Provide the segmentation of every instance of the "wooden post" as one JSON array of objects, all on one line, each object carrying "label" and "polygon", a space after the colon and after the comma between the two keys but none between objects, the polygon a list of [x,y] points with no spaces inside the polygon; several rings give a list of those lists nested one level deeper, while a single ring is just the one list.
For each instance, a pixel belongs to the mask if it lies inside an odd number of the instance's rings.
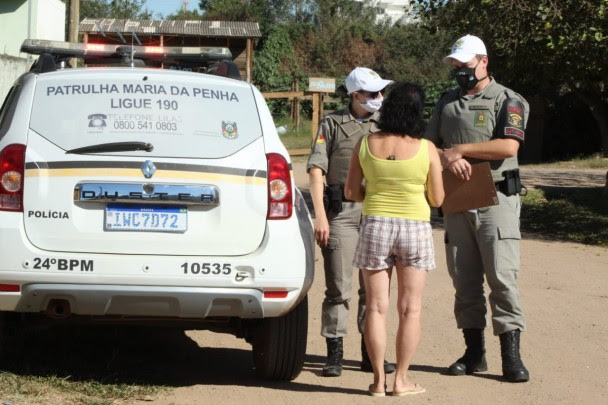
[{"label": "wooden post", "polygon": [[327,93],[320,93],[320,97],[319,116],[319,121],[323,118],[324,112],[324,101],[326,94]]},{"label": "wooden post", "polygon": [[[293,123],[297,131],[298,128],[299,130],[300,124],[300,100],[298,97],[294,97],[292,104],[292,115]],[[297,77],[294,77],[293,82],[293,91],[298,92],[299,92],[299,85]]]},{"label": "wooden post", "polygon": [[318,130],[319,122],[319,101],[320,97],[319,93],[313,93],[312,98],[312,104],[313,108],[312,115],[312,119],[311,132],[312,142],[314,142]]},{"label": "wooden post", "polygon": [[[69,25],[68,42],[78,42],[79,24],[80,4],[80,0],[70,0],[69,19]],[[77,58],[70,58],[69,63],[73,68],[77,67]]]},{"label": "wooden post", "polygon": [[[295,104],[295,99],[291,99],[290,101],[289,99],[290,109],[290,117],[293,123],[294,121],[295,123],[295,112],[294,108]],[[295,80],[292,79],[292,81],[290,89],[293,93],[295,90]]]},{"label": "wooden post", "polygon": [[252,81],[253,63],[253,48],[252,39],[247,37],[246,42],[246,81],[249,83],[253,82]]}]

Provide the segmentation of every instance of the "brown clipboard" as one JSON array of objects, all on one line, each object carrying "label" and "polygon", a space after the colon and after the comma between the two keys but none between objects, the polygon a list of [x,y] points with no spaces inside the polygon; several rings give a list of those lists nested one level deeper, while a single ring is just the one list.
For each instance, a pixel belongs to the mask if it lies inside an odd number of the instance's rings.
[{"label": "brown clipboard", "polygon": [[498,198],[488,161],[471,165],[472,171],[472,175],[468,181],[462,180],[448,170],[443,170],[443,183],[445,195],[442,207],[443,214],[449,214],[489,206],[498,205]]}]

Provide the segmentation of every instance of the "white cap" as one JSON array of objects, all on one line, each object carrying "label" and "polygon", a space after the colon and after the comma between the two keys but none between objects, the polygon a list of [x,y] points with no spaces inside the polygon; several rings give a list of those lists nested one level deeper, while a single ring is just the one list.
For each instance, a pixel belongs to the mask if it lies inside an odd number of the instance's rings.
[{"label": "white cap", "polygon": [[452,46],[450,55],[443,58],[443,63],[450,63],[450,59],[454,59],[460,62],[465,63],[471,60],[477,55],[487,55],[486,47],[481,39],[472,35],[466,35],[466,36],[459,38]]},{"label": "white cap", "polygon": [[346,79],[345,84],[348,95],[360,90],[372,92],[380,91],[393,82],[392,80],[384,80],[374,71],[368,68],[362,67],[357,67],[350,72]]}]

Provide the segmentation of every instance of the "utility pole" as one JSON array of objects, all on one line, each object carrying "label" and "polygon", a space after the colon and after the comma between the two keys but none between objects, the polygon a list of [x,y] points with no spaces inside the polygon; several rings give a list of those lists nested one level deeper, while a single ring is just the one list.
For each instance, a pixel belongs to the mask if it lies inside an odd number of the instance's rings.
[{"label": "utility pole", "polygon": [[[31,0],[27,0],[28,10],[28,20],[27,35],[27,39],[31,39],[31,26],[32,20],[31,22],[32,16],[32,7]],[[27,59],[29,64],[32,60],[32,55],[28,53]]]},{"label": "utility pole", "polygon": [[[69,26],[68,39],[69,42],[78,42],[79,16],[80,0],[70,0]],[[72,58],[70,61],[70,65],[73,67],[76,67],[76,59]]]}]

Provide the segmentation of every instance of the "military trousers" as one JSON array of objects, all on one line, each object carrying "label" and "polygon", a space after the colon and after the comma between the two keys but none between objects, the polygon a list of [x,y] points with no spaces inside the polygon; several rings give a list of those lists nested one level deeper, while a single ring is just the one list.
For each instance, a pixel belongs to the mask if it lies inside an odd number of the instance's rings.
[{"label": "military trousers", "polygon": [[358,306],[357,321],[359,332],[363,334],[363,326],[365,318],[365,292],[362,277],[359,270],[355,269],[352,264],[357,243],[361,214],[361,204],[353,202],[342,202],[342,212],[338,214],[328,213],[330,232],[328,245],[321,249],[324,261],[324,268],[326,288],[324,300],[322,304],[322,318],[321,335],[327,338],[343,337],[347,334],[352,287],[353,274],[359,273]]},{"label": "military trousers", "polygon": [[491,310],[493,331],[495,335],[518,329],[524,331],[525,324],[517,282],[520,260],[520,237],[519,220],[521,205],[519,196],[506,196],[498,191],[499,205],[446,215],[444,219],[445,225],[445,242],[447,265],[455,290],[454,312],[458,328],[486,328],[486,301],[484,293],[484,276],[487,281],[490,290],[488,298]]}]

